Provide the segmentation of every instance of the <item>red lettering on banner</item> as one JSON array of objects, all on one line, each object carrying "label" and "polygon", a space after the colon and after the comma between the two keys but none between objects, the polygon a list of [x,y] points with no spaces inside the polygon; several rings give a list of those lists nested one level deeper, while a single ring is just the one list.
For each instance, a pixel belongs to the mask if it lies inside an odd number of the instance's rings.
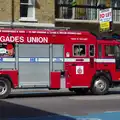
[{"label": "red lettering on banner", "polygon": [[100,18],[104,18],[106,16],[104,14],[100,14]]},{"label": "red lettering on banner", "polygon": [[110,12],[106,13],[100,14],[100,18],[109,17],[113,15],[111,14],[113,13]]}]

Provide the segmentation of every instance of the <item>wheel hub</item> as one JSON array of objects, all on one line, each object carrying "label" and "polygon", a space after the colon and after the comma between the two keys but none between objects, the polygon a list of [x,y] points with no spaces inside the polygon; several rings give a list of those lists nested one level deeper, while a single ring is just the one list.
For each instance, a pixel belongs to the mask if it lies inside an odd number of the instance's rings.
[{"label": "wheel hub", "polygon": [[98,79],[95,83],[94,85],[96,88],[96,89],[100,91],[104,91],[106,88],[106,84],[102,79]]},{"label": "wheel hub", "polygon": [[6,94],[5,93],[7,90],[7,86],[5,82],[4,81],[0,81],[0,95]]}]

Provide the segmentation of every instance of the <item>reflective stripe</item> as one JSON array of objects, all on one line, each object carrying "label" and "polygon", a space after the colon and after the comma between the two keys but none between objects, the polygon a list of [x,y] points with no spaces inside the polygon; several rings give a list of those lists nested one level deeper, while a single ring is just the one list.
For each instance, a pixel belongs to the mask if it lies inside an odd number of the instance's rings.
[{"label": "reflective stripe", "polygon": [[[31,59],[29,58],[19,58],[19,61],[22,62],[30,62]],[[14,60],[15,62],[15,59]]]},{"label": "reflective stripe", "polygon": [[[53,62],[90,62],[90,58],[53,58]],[[37,58],[31,58],[33,57],[29,58],[19,58],[19,62],[48,62],[51,60],[48,58],[39,58],[41,57]],[[94,62],[99,63],[115,63],[115,59],[96,59],[95,57]],[[0,62],[15,62],[15,58],[0,58]]]},{"label": "reflective stripe", "polygon": [[37,58],[35,62],[49,62],[49,58]]},{"label": "reflective stripe", "polygon": [[53,58],[53,62],[63,62],[64,60],[64,58]]},{"label": "reflective stripe", "polygon": [[115,63],[115,59],[94,59],[94,62],[101,63]]},{"label": "reflective stripe", "polygon": [[88,58],[65,58],[64,61],[67,62],[90,62],[90,59]]}]

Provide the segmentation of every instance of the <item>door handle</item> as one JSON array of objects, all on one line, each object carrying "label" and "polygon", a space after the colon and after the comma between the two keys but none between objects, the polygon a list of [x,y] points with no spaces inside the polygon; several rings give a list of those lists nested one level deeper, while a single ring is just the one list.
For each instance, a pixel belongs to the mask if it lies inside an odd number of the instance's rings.
[{"label": "door handle", "polygon": [[104,64],[104,66],[109,66],[106,64]]},{"label": "door handle", "polygon": [[76,66],[78,64],[74,64],[73,62],[72,66]]}]

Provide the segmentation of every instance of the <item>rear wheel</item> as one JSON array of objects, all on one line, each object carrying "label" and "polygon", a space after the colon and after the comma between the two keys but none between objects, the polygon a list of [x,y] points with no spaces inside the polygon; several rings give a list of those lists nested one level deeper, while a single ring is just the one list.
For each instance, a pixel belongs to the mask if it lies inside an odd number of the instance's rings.
[{"label": "rear wheel", "polygon": [[94,94],[99,95],[103,95],[108,93],[109,87],[109,82],[107,78],[103,76],[99,76],[101,77],[97,77],[94,81],[91,88],[91,92]]},{"label": "rear wheel", "polygon": [[11,84],[9,80],[3,77],[1,77],[0,80],[0,99],[4,99],[4,98],[8,97],[9,93],[10,95],[11,89]]},{"label": "rear wheel", "polygon": [[77,94],[82,94],[83,95],[88,93],[89,89],[87,88],[77,88],[73,90],[75,91],[74,92]]}]

